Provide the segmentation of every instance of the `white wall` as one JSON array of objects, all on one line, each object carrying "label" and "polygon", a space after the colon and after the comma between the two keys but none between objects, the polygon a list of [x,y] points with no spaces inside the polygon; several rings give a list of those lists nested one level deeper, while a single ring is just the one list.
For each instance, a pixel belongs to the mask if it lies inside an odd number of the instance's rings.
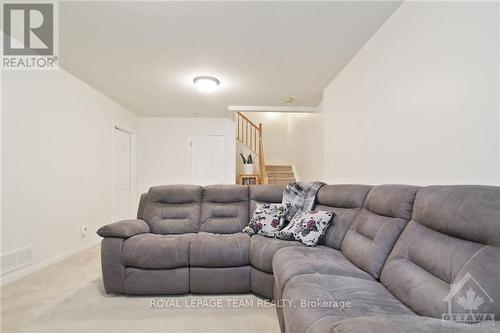
[{"label": "white wall", "polygon": [[[1,130],[2,143],[2,188],[1,249],[2,253],[28,246],[33,246],[33,264],[39,265],[71,251],[97,241],[98,237],[95,232],[100,226],[111,222],[112,204],[112,128],[114,123],[135,131],[137,117],[116,103],[61,69],[57,71],[19,71],[2,73],[1,105],[2,109]],[[86,223],[89,229],[87,238],[81,238],[79,227]]]},{"label": "white wall", "polygon": [[288,114],[287,149],[288,155],[294,168],[296,178],[301,181],[322,181],[324,178],[324,164],[323,119],[321,112],[321,103],[316,113],[302,114]]},{"label": "white wall", "polygon": [[138,163],[138,194],[145,192],[152,186],[168,184],[189,184],[189,161],[190,157],[189,140],[191,135],[225,135],[226,167],[226,184],[235,184],[235,126],[234,121],[228,118],[139,118]]},{"label": "white wall", "polygon": [[323,101],[324,105],[325,179],[331,183],[397,183],[426,184],[459,183],[500,184],[499,110],[498,97],[499,90],[498,73],[498,2],[404,2],[324,91]]}]

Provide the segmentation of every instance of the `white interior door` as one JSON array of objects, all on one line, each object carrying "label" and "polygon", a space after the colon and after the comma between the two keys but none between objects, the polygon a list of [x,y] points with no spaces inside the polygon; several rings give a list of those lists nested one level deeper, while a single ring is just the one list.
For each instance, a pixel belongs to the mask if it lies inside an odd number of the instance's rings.
[{"label": "white interior door", "polygon": [[225,137],[221,135],[195,135],[197,136],[191,136],[190,146],[191,144],[190,155],[190,180],[191,184],[201,185],[222,184],[225,182]]},{"label": "white interior door", "polygon": [[113,220],[119,220],[126,219],[131,217],[130,209],[131,181],[131,134],[125,131],[115,127],[113,132]]}]

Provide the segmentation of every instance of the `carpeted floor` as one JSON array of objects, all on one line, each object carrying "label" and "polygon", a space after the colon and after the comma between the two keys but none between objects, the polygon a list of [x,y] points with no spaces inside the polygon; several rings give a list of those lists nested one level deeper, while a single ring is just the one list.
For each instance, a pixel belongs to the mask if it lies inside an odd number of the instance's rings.
[{"label": "carpeted floor", "polygon": [[96,246],[35,273],[27,278],[10,284],[2,288],[1,301],[1,333],[22,332],[47,332],[54,333],[73,332],[107,332],[232,332],[279,332],[275,309],[263,300],[250,294],[238,295],[189,295],[174,297],[138,297],[105,295],[100,275],[99,247]]}]

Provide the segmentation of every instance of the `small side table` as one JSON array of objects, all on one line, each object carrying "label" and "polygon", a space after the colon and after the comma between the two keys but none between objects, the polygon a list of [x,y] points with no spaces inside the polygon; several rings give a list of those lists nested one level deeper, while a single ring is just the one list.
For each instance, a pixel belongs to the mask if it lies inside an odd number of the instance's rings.
[{"label": "small side table", "polygon": [[259,174],[240,174],[238,184],[243,185],[256,185],[260,184],[260,179]]}]

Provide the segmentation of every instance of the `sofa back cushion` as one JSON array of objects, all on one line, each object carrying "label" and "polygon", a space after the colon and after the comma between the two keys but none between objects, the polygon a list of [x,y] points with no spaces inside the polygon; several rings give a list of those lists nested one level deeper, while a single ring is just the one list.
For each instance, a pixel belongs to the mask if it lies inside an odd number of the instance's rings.
[{"label": "sofa back cushion", "polygon": [[165,234],[178,234],[194,232],[198,232],[200,228],[200,219],[202,192],[203,188],[201,186],[189,185],[167,185],[161,186],[151,187],[147,195],[147,199],[142,210],[142,217],[150,226],[152,233]]},{"label": "sofa back cushion", "polygon": [[373,188],[369,193],[366,199],[363,207],[354,220],[346,234],[341,247],[343,254],[352,262],[360,268],[367,272],[375,278],[378,279],[384,264],[398,238],[407,224],[411,217],[415,197],[418,187],[414,186],[400,185],[381,185]]},{"label": "sofa back cushion", "polygon": [[241,232],[249,222],[249,190],[248,186],[236,185],[209,185],[204,188],[202,200],[201,213],[201,220],[200,231],[214,233],[224,234]]},{"label": "sofa back cushion", "polygon": [[[494,314],[495,318],[500,318],[500,256],[500,187],[482,186],[429,186],[418,191],[415,202],[412,219],[397,242],[382,271],[381,281],[389,291],[419,315],[441,318],[443,314],[471,313]],[[472,309],[465,309],[469,304],[463,301],[471,301]]]},{"label": "sofa back cushion", "polygon": [[324,185],[319,190],[317,194],[316,203],[314,210],[334,211],[335,215],[319,244],[324,245],[340,250],[342,242],[347,231],[351,225],[354,219],[362,208],[368,193],[372,187],[365,185]]},{"label": "sofa back cushion", "polygon": [[250,209],[249,216],[252,217],[256,207],[257,203],[282,203],[283,192],[285,185],[259,185],[255,186],[250,186]]}]

